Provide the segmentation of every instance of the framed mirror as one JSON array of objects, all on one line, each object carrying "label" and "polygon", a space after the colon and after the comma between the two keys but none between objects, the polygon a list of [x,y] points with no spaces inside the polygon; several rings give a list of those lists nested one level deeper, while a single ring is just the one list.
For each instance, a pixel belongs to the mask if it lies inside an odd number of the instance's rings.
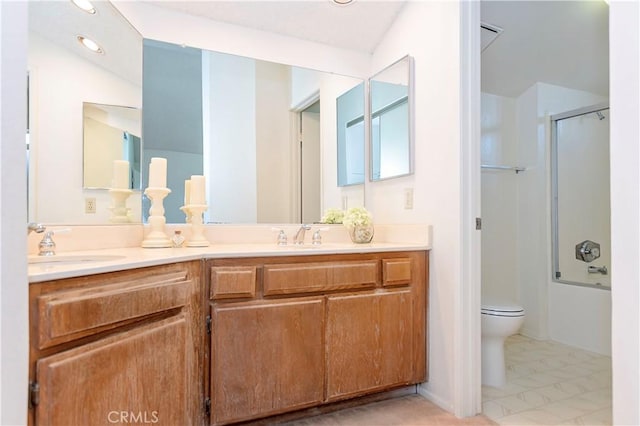
[{"label": "framed mirror", "polygon": [[365,134],[364,105],[362,101],[364,97],[364,82],[337,97],[336,102],[337,142],[338,158],[337,156],[338,187],[363,184],[365,179]]},{"label": "framed mirror", "polygon": [[413,100],[413,62],[411,56],[406,56],[369,78],[370,102],[370,180],[375,181],[413,174],[413,132],[412,128]]},{"label": "framed mirror", "polygon": [[107,189],[113,187],[113,162],[119,160],[126,160],[129,165],[129,176],[127,189],[140,189],[141,139],[141,110],[137,108],[99,104],[84,102],[83,107],[83,185],[85,189]]},{"label": "framed mirror", "polygon": [[[85,105],[121,105],[139,109],[142,105],[142,37],[120,14],[109,1],[92,1],[97,13],[91,14],[78,8],[70,1],[30,1],[28,7],[28,92],[29,103],[28,176],[29,220],[51,224],[109,224],[111,199],[107,190],[101,188],[110,187],[110,177],[98,182],[85,182],[85,171],[101,169],[105,175],[112,175],[113,160],[105,156],[102,162],[85,162],[84,129]],[[134,191],[127,201],[134,222],[140,223],[140,191]],[[102,52],[98,53],[86,49],[78,40],[78,35],[89,37],[101,46]],[[141,136],[137,128],[131,134]],[[95,210],[89,209],[88,205],[95,206]],[[100,154],[93,159],[99,161]]]},{"label": "framed mirror", "polygon": [[609,125],[610,112],[607,104],[599,104],[551,116],[552,239],[553,267],[553,280],[562,283],[610,289],[611,283],[610,193],[609,176]]},{"label": "framed mirror", "polygon": [[[167,183],[172,192],[164,199],[166,223],[184,223],[185,217],[180,208],[184,202],[184,181],[192,175],[204,174],[207,182],[207,200],[209,207],[205,214],[205,223],[310,223],[320,221],[324,208],[363,205],[363,188],[340,189],[337,184],[337,98],[346,93],[352,93],[354,108],[364,112],[364,92],[362,79],[234,55],[145,39],[144,46],[143,131],[143,188],[150,157],[168,158]],[[147,200],[141,210],[148,212]]]}]

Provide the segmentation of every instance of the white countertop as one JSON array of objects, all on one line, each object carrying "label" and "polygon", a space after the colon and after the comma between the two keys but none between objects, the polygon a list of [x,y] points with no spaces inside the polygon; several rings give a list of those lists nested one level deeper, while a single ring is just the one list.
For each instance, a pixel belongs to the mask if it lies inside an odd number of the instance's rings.
[{"label": "white countertop", "polygon": [[29,263],[28,268],[29,283],[32,283],[104,273],[192,260],[204,259],[279,256],[305,256],[325,254],[339,254],[426,250],[430,249],[429,245],[418,243],[388,243],[374,242],[370,244],[336,243],[329,243],[318,246],[307,245],[301,246],[288,245],[280,247],[273,243],[266,244],[217,244],[202,248],[143,248],[135,247],[61,252],[50,258],[44,258],[37,256],[29,256],[29,261],[46,262],[42,263]]}]

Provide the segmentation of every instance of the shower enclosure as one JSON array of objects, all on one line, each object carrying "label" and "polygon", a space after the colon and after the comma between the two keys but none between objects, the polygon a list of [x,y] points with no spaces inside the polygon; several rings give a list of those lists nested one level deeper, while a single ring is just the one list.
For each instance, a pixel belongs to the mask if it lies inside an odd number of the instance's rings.
[{"label": "shower enclosure", "polygon": [[553,253],[553,280],[562,283],[607,289],[611,286],[610,217],[609,150],[609,107],[604,103],[551,116],[552,233]]}]

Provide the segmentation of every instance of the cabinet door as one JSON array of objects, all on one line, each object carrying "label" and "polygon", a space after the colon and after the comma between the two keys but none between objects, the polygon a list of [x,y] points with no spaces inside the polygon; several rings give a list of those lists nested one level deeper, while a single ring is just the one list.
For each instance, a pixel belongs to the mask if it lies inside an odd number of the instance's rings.
[{"label": "cabinet door", "polygon": [[36,425],[107,425],[125,423],[151,423],[159,425],[186,425],[191,423],[186,397],[188,365],[187,348],[187,321],[180,315],[121,333],[99,341],[85,345],[41,359],[37,363],[37,376],[40,387],[40,400],[36,408]]},{"label": "cabinet door", "polygon": [[212,307],[211,368],[211,424],[222,424],[255,418],[318,404],[323,401],[324,367],[323,342],[324,318],[324,300],[319,298],[281,300],[272,302],[253,302],[216,305]]},{"label": "cabinet door", "polygon": [[413,349],[414,329],[411,291],[407,290],[344,296],[328,297],[328,304],[326,344],[327,350],[327,399],[330,401],[405,384],[411,383],[414,375]]}]

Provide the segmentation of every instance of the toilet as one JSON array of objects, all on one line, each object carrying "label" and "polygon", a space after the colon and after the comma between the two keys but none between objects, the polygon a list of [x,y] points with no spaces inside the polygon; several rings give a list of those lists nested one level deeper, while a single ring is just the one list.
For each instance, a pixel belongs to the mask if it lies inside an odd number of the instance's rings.
[{"label": "toilet", "polygon": [[524,308],[513,303],[497,302],[490,303],[483,303],[481,309],[481,335],[482,357],[482,384],[495,387],[501,387],[505,385],[506,381],[506,370],[504,354],[504,343],[507,337],[517,333],[523,324],[524,320]]}]

